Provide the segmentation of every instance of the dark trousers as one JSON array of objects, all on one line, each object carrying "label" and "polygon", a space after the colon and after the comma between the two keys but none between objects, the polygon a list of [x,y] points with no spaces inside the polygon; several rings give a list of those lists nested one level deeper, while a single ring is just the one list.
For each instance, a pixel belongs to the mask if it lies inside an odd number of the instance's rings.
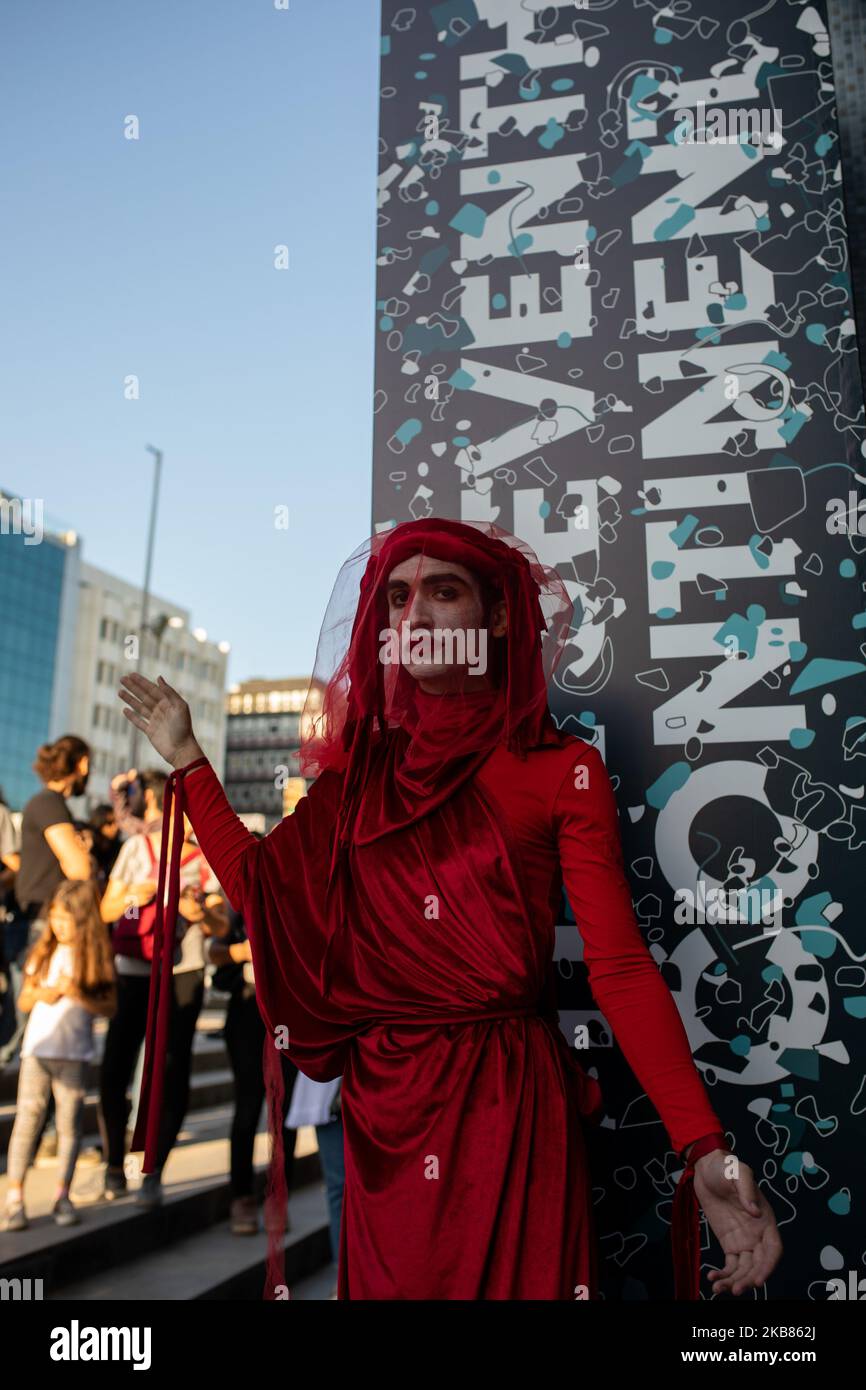
[{"label": "dark trousers", "polygon": [[[117,978],[117,1010],[108,1027],[100,1075],[100,1115],[106,1161],[110,1167],[122,1168],[125,1156],[125,1138],[128,1112],[127,1091],[132,1079],[140,1047],[145,1038],[150,977],[119,974]],[[157,1154],[157,1169],[161,1170],[176,1141],[188,1107],[193,1041],[204,992],[204,970],[192,970],[174,974],[162,1112]]]},{"label": "dark trousers", "polygon": [[[231,997],[227,1010],[225,1038],[235,1083],[235,1108],[231,1131],[231,1194],[233,1199],[253,1194],[253,1148],[265,1095],[265,1084],[263,1072],[263,1052],[265,1029],[253,994],[245,998],[240,990]],[[287,1188],[291,1188],[296,1130],[283,1129],[283,1140]],[[282,1056],[285,1099],[283,1117],[288,1110],[297,1069]]]},{"label": "dark trousers", "polygon": [[332,1258],[335,1264],[339,1258],[339,1243],[345,1175],[342,1120],[338,1119],[324,1124],[316,1125],[316,1132],[320,1161],[325,1181],[329,1211],[329,1227]]}]

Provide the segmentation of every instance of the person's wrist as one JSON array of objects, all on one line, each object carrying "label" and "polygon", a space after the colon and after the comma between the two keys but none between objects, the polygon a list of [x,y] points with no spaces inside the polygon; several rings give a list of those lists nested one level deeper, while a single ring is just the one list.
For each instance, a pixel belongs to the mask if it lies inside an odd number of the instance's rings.
[{"label": "person's wrist", "polygon": [[697,1166],[702,1157],[708,1157],[717,1152],[727,1153],[731,1152],[725,1133],[719,1130],[708,1133],[689,1143],[682,1151],[681,1157],[687,1165],[691,1164]]},{"label": "person's wrist", "polygon": [[702,1154],[693,1162],[693,1166],[696,1172],[700,1171],[704,1168],[712,1164],[712,1162],[720,1156],[724,1156],[730,1152],[730,1150],[720,1145]]},{"label": "person's wrist", "polygon": [[204,756],[203,751],[195,739],[191,738],[179,746],[171,760],[171,764],[177,771],[197,759]]}]

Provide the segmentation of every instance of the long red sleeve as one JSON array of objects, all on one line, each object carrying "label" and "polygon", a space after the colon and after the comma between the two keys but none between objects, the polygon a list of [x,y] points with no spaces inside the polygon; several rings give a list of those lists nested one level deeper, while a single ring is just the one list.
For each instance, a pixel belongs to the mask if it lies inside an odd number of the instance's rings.
[{"label": "long red sleeve", "polygon": [[241,896],[241,864],[246,853],[255,853],[260,842],[244,825],[229,803],[224,790],[212,766],[208,763],[191,771],[184,781],[186,808],[198,842],[206,859],[235,910],[243,914]]},{"label": "long red sleeve", "polygon": [[[605,765],[596,748],[578,748],[554,801],[553,816],[566,892],[580,930],[592,993],[611,1027],[626,1060],[660,1116],[677,1152],[699,1137],[724,1127],[710,1104],[690,1051],[687,1034],[673,999],[642,936],[632,905],[631,894],[624,870],[615,799]],[[587,779],[575,776],[578,763],[586,767]],[[574,785],[585,779],[587,786]]]}]

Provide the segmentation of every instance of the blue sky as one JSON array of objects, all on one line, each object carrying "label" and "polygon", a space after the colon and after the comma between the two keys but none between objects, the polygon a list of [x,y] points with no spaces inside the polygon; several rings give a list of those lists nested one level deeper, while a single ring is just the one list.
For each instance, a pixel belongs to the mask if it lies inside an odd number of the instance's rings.
[{"label": "blue sky", "polygon": [[[4,0],[0,22],[0,139],[4,148],[5,271],[0,300],[6,346],[0,388],[0,487],[44,501],[45,513],[82,534],[85,559],[137,583],[143,574],[152,464],[144,445],[162,447],[165,457],[153,580],[154,591],[186,606],[212,639],[232,642],[229,678],[306,674],[312,666],[318,629],[338,566],[370,531],[379,0],[291,0],[288,12],[265,0],[151,0],[139,6],[96,0],[44,6],[29,0]],[[124,379],[134,373],[140,380],[140,400],[124,400]],[[273,269],[276,244],[289,246],[289,270]],[[140,140],[124,139],[124,119],[138,116]],[[289,530],[274,527],[274,507],[289,506]]]}]

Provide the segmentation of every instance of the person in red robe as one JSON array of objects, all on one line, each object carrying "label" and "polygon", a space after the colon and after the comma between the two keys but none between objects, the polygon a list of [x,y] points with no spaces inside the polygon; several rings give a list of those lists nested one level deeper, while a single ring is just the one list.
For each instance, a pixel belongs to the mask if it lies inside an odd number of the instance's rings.
[{"label": "person in red robe", "polygon": [[[774,1216],[748,1165],[733,1156],[694,1063],[677,1008],[639,931],[624,870],[613,790],[598,750],[557,727],[547,705],[547,685],[569,637],[572,605],[563,581],[515,537],[492,525],[428,519],[377,534],[342,568],[322,631],[303,729],[302,769],[316,778],[294,811],[260,841],[243,827],[195,738],[186,701],[161,677],[125,676],[120,691],[128,718],[175,769],[170,779],[158,899],[174,921],[177,845],[172,826],[188,813],[203,852],[248,929],[266,1044],[277,1179],[279,1175],[280,1049],[312,1080],[343,1078],[345,1185],[338,1268],[338,1299],[570,1299],[598,1297],[598,1267],[584,1129],[604,1115],[600,1089],[560,1030],[554,995],[553,953],[563,883],[581,933],[591,992],[683,1161],[671,1217],[677,1298],[699,1297],[698,1201],[724,1252],[724,1267],[709,1274],[715,1291],[738,1293],[763,1284],[782,1252]],[[144,1171],[151,1165],[160,1108],[166,1007],[155,968],[136,1148],[145,1147]],[[173,941],[160,923],[157,953],[169,963]],[[265,1297],[278,1297],[278,1263],[272,1262]]]}]

